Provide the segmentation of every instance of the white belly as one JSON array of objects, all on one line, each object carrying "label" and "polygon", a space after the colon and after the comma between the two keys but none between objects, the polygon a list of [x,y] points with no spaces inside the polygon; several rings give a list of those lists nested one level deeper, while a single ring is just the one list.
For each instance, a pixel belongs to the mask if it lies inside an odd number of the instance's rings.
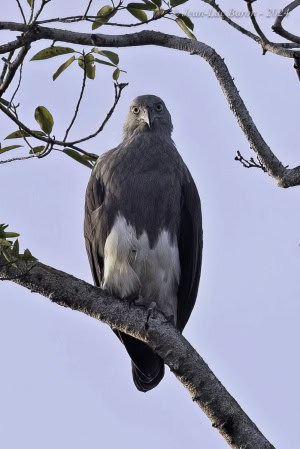
[{"label": "white belly", "polygon": [[157,241],[154,247],[150,249],[148,235],[144,232],[138,239],[134,228],[128,224],[123,216],[118,215],[110,233],[107,238],[104,249],[104,276],[103,287],[122,298],[133,295],[141,295],[146,303],[156,302],[158,308],[168,317],[173,315],[175,322],[177,314],[177,292],[180,276],[180,268],[178,247],[176,243],[171,243],[171,239],[168,231],[164,230],[159,234]]}]

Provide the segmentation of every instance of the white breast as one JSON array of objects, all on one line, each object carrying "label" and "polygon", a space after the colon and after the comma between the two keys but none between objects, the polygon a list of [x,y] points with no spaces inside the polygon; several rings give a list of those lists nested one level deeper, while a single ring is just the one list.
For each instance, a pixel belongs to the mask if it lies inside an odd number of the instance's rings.
[{"label": "white breast", "polygon": [[110,233],[106,241],[104,249],[104,278],[103,287],[122,298],[133,295],[141,295],[145,302],[150,304],[154,300],[159,309],[168,317],[173,315],[176,322],[177,308],[177,292],[180,276],[180,268],[178,246],[172,242],[169,234],[167,230],[162,230],[154,247],[150,248],[148,236],[145,232],[137,239],[135,230],[126,220],[123,216],[118,215]]}]

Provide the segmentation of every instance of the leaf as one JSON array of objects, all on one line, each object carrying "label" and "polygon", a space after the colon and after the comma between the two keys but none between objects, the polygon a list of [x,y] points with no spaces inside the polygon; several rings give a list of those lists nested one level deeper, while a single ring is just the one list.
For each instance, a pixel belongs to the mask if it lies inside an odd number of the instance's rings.
[{"label": "leaf", "polygon": [[75,57],[74,55],[71,57],[61,65],[53,75],[53,81],[55,81],[59,75],[71,65],[75,59]]},{"label": "leaf", "polygon": [[177,18],[176,21],[177,23],[185,33],[190,39],[197,40],[195,36],[188,28],[185,23],[181,18]]},{"label": "leaf", "polygon": [[113,76],[113,80],[117,81],[119,77],[120,73],[120,69],[119,68],[115,68],[117,69],[113,72],[112,78]]},{"label": "leaf", "polygon": [[22,145],[10,145],[12,146],[3,147],[5,148],[0,148],[0,154],[2,154],[6,152],[17,148],[22,147]]},{"label": "leaf", "polygon": [[170,0],[170,3],[171,7],[175,7],[188,1],[189,0]]},{"label": "leaf", "polygon": [[162,0],[151,0],[156,6],[160,8],[162,4]]},{"label": "leaf", "polygon": [[44,151],[45,150],[45,146],[41,145],[42,146],[38,146],[31,148],[31,151],[30,149],[29,154],[33,154],[38,155]]},{"label": "leaf", "polygon": [[130,3],[127,5],[127,9],[130,10],[130,9],[141,10],[154,10],[156,9],[156,5],[153,4],[152,5],[150,1],[149,3]]},{"label": "leaf", "polygon": [[92,26],[92,30],[94,30],[98,28],[103,24],[106,23],[116,14],[117,10],[118,9],[114,9],[111,5],[105,5],[98,11],[97,15],[97,19],[93,22]]},{"label": "leaf", "polygon": [[[8,135],[4,140],[17,138],[30,137],[35,137],[33,136],[32,136],[27,132],[23,130],[18,130]],[[45,133],[41,131],[37,130],[33,130],[32,133],[39,137],[40,136],[45,136]]]},{"label": "leaf", "polygon": [[127,7],[128,12],[131,14],[136,18],[142,22],[144,22],[148,20],[148,18],[145,12],[141,10]]},{"label": "leaf", "polygon": [[164,15],[166,11],[165,10],[160,8],[156,8],[153,14],[153,18],[155,18],[160,17]]},{"label": "leaf", "polygon": [[186,15],[177,13],[176,15],[175,13],[176,16],[182,20],[189,29],[193,31],[194,29],[194,25],[190,18],[187,16]]},{"label": "leaf", "polygon": [[11,245],[12,244],[8,241],[4,239],[0,238],[0,246],[3,247],[10,247]]},{"label": "leaf", "polygon": [[103,56],[107,57],[113,64],[118,65],[119,63],[119,56],[115,52],[104,50],[99,50],[99,49],[94,47],[91,51],[94,53],[100,54]]},{"label": "leaf", "polygon": [[34,257],[29,250],[30,249],[25,249],[23,256],[22,254],[21,257],[22,259],[26,261],[34,261],[38,259]]},{"label": "leaf", "polygon": [[95,62],[106,65],[114,67],[116,67],[115,64],[113,64],[109,62],[102,60],[101,60],[97,58],[95,58]]},{"label": "leaf", "polygon": [[19,243],[18,239],[16,239],[13,245],[12,249],[12,253],[16,258],[19,254]]},{"label": "leaf", "polygon": [[90,53],[86,54],[88,55],[82,56],[84,55],[79,56],[78,61],[79,66],[84,70],[86,70],[86,76],[90,79],[94,79],[95,77],[95,72],[96,68],[94,63],[95,59],[93,55]]},{"label": "leaf", "polygon": [[6,238],[12,238],[19,237],[20,235],[19,233],[13,232],[6,232],[4,233],[5,237]]},{"label": "leaf", "polygon": [[42,50],[35,54],[31,59],[31,61],[34,60],[42,60],[66,54],[75,52],[75,50],[71,48],[67,47],[66,47],[52,46],[54,47],[49,47]]},{"label": "leaf", "polygon": [[63,150],[63,152],[78,162],[90,168],[93,168],[93,166],[84,156],[80,154],[75,150],[67,148]]},{"label": "leaf", "polygon": [[30,7],[32,7],[33,1],[34,0],[27,0],[27,4],[28,3]]},{"label": "leaf", "polygon": [[35,109],[35,113],[34,115],[35,119],[40,126],[43,131],[47,134],[50,134],[52,130],[54,122],[52,115],[48,110],[48,109],[43,106],[39,106]]},{"label": "leaf", "polygon": [[0,102],[6,106],[9,106],[10,103],[8,103],[10,102],[2,98],[0,98]]}]

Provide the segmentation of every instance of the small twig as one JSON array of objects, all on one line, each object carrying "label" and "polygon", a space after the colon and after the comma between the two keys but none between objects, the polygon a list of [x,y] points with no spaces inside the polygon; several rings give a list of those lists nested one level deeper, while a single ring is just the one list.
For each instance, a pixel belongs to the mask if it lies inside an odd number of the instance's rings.
[{"label": "small twig", "polygon": [[83,16],[81,17],[85,18],[86,17],[91,6],[93,0],[89,0],[89,2],[85,12]]},{"label": "small twig", "polygon": [[9,86],[14,77],[16,72],[21,64],[22,64],[24,59],[30,48],[30,45],[25,45],[27,46],[22,47],[14,61],[10,63],[8,63],[8,68],[7,73],[5,78],[0,86],[0,96],[4,95],[3,94]]},{"label": "small twig", "polygon": [[298,44],[300,44],[300,36],[295,35],[289,32],[283,28],[282,23],[284,19],[288,14],[299,6],[300,6],[300,0],[295,0],[292,2],[284,8],[283,8],[281,12],[282,13],[277,16],[273,26],[272,25],[272,30],[277,34],[289,40]]},{"label": "small twig", "polygon": [[22,16],[24,22],[26,25],[26,18],[22,7],[19,0],[16,0],[18,6]]},{"label": "small twig", "polygon": [[263,48],[264,54],[265,52],[265,48],[264,44],[269,42],[269,41],[261,29],[256,19],[255,13],[253,10],[252,6],[253,0],[246,0],[248,11],[254,28],[258,35],[261,39],[261,44]]},{"label": "small twig", "polygon": [[36,157],[35,155],[28,155],[30,156],[18,157],[5,160],[0,160],[0,164],[3,164],[12,162],[17,161],[30,159]]},{"label": "small twig", "polygon": [[258,168],[264,171],[265,172],[267,172],[266,168],[263,166],[261,162],[257,163],[251,156],[250,160],[245,159],[241,154],[240,151],[237,151],[237,155],[235,158],[235,160],[240,162],[245,168]]},{"label": "small twig", "polygon": [[121,84],[114,84],[115,92],[115,98],[113,106],[111,108],[103,121],[97,130],[93,133],[88,136],[78,140],[72,142],[72,144],[77,144],[88,140],[93,138],[99,134],[104,128],[106,124],[112,115],[120,99],[122,91],[128,84],[129,83],[125,83]]},{"label": "small twig", "polygon": [[4,63],[2,71],[0,78],[0,87],[2,84],[8,69],[9,65],[10,62],[13,56],[14,52],[14,51],[15,50],[11,51],[6,59],[4,58],[1,59],[5,62]]},{"label": "small twig", "polygon": [[75,110],[73,117],[65,133],[64,139],[62,140],[65,142],[72,127],[77,117],[79,110],[80,106],[83,96],[86,84],[87,72],[87,68],[86,63],[85,56],[83,53],[83,65],[84,63],[83,72],[84,72],[83,77],[81,89],[77,104]]}]

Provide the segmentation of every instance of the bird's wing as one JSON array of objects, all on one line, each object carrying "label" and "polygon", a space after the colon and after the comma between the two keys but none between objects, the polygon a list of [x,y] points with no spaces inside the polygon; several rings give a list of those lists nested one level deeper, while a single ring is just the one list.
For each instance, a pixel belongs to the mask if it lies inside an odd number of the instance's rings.
[{"label": "bird's wing", "polygon": [[103,278],[104,256],[104,246],[107,235],[105,235],[105,226],[102,226],[101,216],[105,192],[104,187],[100,175],[101,158],[97,163],[97,164],[92,173],[86,191],[84,227],[84,233],[87,253],[95,285],[100,286]]},{"label": "bird's wing", "polygon": [[180,226],[178,241],[179,252],[181,271],[180,281],[178,291],[177,327],[181,332],[186,324],[192,311],[196,300],[201,270],[202,254],[203,241],[201,207],[200,200],[196,186],[189,172],[187,178],[183,185],[182,192],[182,202]]}]

